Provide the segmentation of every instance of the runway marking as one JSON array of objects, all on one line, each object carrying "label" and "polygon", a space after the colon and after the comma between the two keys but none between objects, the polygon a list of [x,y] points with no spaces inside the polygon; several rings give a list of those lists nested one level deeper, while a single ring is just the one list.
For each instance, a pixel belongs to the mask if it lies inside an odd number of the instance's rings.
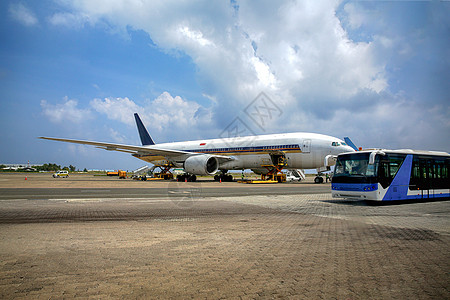
[{"label": "runway marking", "polygon": [[189,191],[168,191],[168,193],[173,194],[190,194],[193,192]]},{"label": "runway marking", "polygon": [[169,218],[167,219],[161,218],[157,219],[153,219],[152,221],[163,222],[190,222],[195,221],[198,219],[196,218]]},{"label": "runway marking", "polygon": [[6,201],[4,202],[9,201],[27,201],[30,199],[20,198],[10,198],[8,199],[0,199],[0,201]]},{"label": "runway marking", "polygon": [[[160,199],[142,198],[70,198],[72,199],[66,198],[56,198],[54,199],[46,199],[49,201],[54,201],[75,202],[98,202],[117,201],[117,200],[133,202],[145,202],[149,203],[154,202],[163,202],[172,201],[175,199],[179,199],[177,198],[164,198]],[[206,202],[208,201],[212,201],[216,198],[212,199],[210,198],[208,199],[197,199],[194,201],[202,201]],[[28,199],[24,199],[22,200],[26,200]]]},{"label": "runway marking", "polygon": [[101,202],[103,201],[102,198],[87,198],[83,199],[47,199],[50,201],[56,201],[73,202]]},{"label": "runway marking", "polygon": [[81,190],[82,193],[92,193],[107,192],[111,192],[111,190],[109,189],[88,189],[84,190]]}]

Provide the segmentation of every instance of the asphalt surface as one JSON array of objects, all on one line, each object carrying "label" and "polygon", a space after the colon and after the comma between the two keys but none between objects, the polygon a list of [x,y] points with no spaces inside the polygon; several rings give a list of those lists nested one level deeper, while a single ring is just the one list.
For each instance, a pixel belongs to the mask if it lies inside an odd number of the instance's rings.
[{"label": "asphalt surface", "polygon": [[450,202],[446,201],[380,206],[369,205],[365,201],[332,200],[328,184],[316,185],[307,182],[290,184],[253,186],[234,183],[199,182],[195,183],[159,182],[144,183],[103,177],[81,176],[53,180],[46,174],[31,175],[25,179],[23,174],[0,174],[0,299],[106,298],[213,299],[270,299],[277,298],[300,299],[450,299]]},{"label": "asphalt surface", "polygon": [[331,185],[322,185],[312,188],[304,188],[300,185],[292,185],[284,184],[282,189],[279,187],[275,188],[270,185],[260,185],[251,187],[236,183],[236,186],[227,188],[217,187],[205,187],[198,183],[182,183],[172,182],[167,184],[167,187],[161,188],[116,188],[112,189],[98,188],[30,188],[26,189],[16,188],[7,188],[1,189],[0,201],[3,199],[26,199],[30,200],[66,198],[143,198],[180,197],[184,197],[183,191],[196,190],[198,194],[197,197],[215,197],[219,196],[226,197],[241,196],[264,195],[314,194],[327,192]]}]

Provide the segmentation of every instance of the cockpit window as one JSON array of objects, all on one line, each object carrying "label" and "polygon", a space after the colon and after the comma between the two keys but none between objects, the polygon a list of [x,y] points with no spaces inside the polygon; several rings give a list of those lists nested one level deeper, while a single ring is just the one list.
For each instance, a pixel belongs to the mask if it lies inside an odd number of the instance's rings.
[{"label": "cockpit window", "polygon": [[340,145],[344,146],[347,146],[347,144],[343,142],[332,142],[332,146],[342,146]]}]

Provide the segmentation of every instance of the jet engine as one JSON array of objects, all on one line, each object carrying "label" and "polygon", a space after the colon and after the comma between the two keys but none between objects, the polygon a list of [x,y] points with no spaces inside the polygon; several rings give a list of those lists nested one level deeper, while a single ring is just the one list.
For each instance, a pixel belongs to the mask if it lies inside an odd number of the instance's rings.
[{"label": "jet engine", "polygon": [[218,169],[219,163],[217,158],[210,155],[202,154],[204,155],[199,155],[191,156],[186,159],[184,163],[184,170],[189,173],[199,175],[210,175],[215,174]]}]

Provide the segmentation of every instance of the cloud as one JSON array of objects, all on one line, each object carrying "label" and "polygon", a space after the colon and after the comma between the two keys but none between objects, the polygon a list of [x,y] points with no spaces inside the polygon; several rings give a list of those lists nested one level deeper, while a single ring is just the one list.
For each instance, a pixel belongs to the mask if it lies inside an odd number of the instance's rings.
[{"label": "cloud", "polygon": [[[410,126],[418,124],[435,132],[448,129],[448,118],[435,113],[436,119],[421,123],[421,108],[441,106],[445,111],[448,92],[445,82],[448,77],[448,39],[444,38],[449,31],[448,7],[431,3],[376,3],[336,1],[261,1],[256,5],[250,1],[220,2],[207,1],[187,2],[159,1],[134,1],[116,0],[106,1],[81,0],[73,2],[63,2],[68,14],[60,13],[53,18],[92,24],[102,22],[119,32],[138,30],[145,31],[160,50],[170,54],[181,53],[188,55],[196,66],[198,81],[204,94],[215,100],[212,107],[207,109],[193,102],[165,93],[141,108],[127,98],[94,99],[93,107],[111,118],[129,124],[133,122],[132,117],[124,115],[139,108],[154,121],[159,129],[170,127],[172,119],[179,127],[199,124],[199,115],[209,118],[207,122],[223,128],[263,90],[285,113],[270,127],[279,131],[291,129],[311,130],[330,133],[350,131],[341,125],[353,126],[350,121],[342,122],[341,116],[353,118],[356,111],[360,131],[375,129],[386,134],[385,142],[395,141],[398,132],[389,130],[391,125],[406,129],[403,123]],[[370,112],[386,122],[363,122],[370,117]],[[385,119],[390,110],[397,113],[396,119]],[[406,113],[402,113],[401,107],[406,107]],[[400,100],[402,90],[405,94]],[[439,123],[440,118],[447,120]]]},{"label": "cloud", "polygon": [[[93,109],[98,112],[106,115],[109,119],[117,121],[131,126],[135,126],[134,113],[138,113],[145,124],[151,129],[160,132],[164,132],[169,136],[173,137],[175,132],[177,137],[181,137],[187,134],[194,128],[198,131],[204,126],[212,124],[212,117],[209,110],[205,108],[193,101],[184,100],[179,96],[172,97],[169,92],[164,92],[153,100],[147,100],[143,106],[137,104],[128,98],[114,98],[96,99],[92,100],[90,104]],[[117,133],[113,135],[117,138]]]},{"label": "cloud", "polygon": [[77,100],[70,99],[70,101],[67,96],[63,98],[64,102],[59,104],[50,104],[45,100],[41,100],[40,104],[44,115],[53,123],[65,123],[70,122],[77,123],[81,123],[82,121],[90,119],[91,113],[89,109],[79,109]]},{"label": "cloud", "polygon": [[[333,1],[296,2],[288,1],[276,2],[268,1],[260,3],[257,8],[249,2],[239,2],[234,6],[226,2],[214,3],[205,0],[194,4],[182,3],[174,6],[168,1],[109,1],[107,6],[95,1],[85,1],[81,0],[71,4],[73,10],[71,14],[81,19],[107,22],[112,26],[142,30],[148,33],[154,42],[164,51],[178,50],[190,56],[198,67],[199,82],[208,82],[204,92],[223,101],[228,100],[229,112],[244,106],[262,91],[269,92],[286,106],[298,102],[316,102],[317,98],[324,95],[332,95],[336,101],[342,101],[364,89],[380,92],[388,88],[383,65],[374,60],[371,43],[355,43],[349,39],[336,16],[337,3]],[[224,111],[225,105],[218,105],[217,110]]]},{"label": "cloud", "polygon": [[80,28],[84,27],[85,24],[91,24],[91,25],[96,22],[90,18],[88,15],[83,14],[63,13],[55,13],[54,15],[50,16],[48,20],[50,24],[54,25],[55,26],[64,26],[74,28]]},{"label": "cloud", "polygon": [[142,113],[143,109],[137,105],[131,100],[127,98],[105,98],[104,100],[98,99],[92,100],[90,104],[97,112],[101,113],[106,114],[109,119],[119,121],[128,125],[134,125],[134,119],[133,114],[137,112],[138,113]]},{"label": "cloud", "polygon": [[[51,122],[59,124],[68,124],[72,123],[79,124],[92,120],[94,111],[105,116],[110,120],[116,121],[131,127],[135,127],[134,113],[138,113],[150,132],[162,133],[172,139],[185,140],[186,136],[198,134],[199,139],[206,132],[213,128],[213,117],[211,109],[204,107],[193,101],[186,100],[178,96],[172,96],[169,92],[164,92],[152,100],[147,100],[142,104],[138,104],[134,101],[128,98],[117,98],[111,97],[102,99],[96,98],[90,101],[89,107],[83,108],[78,108],[78,101],[64,97],[63,103],[51,104],[44,100],[41,101],[42,112]],[[133,142],[132,138],[125,136],[118,130],[107,127],[105,133],[109,135],[113,140],[120,143]],[[94,126],[91,124],[85,126]],[[123,128],[125,131],[129,129]]]},{"label": "cloud", "polygon": [[125,136],[121,134],[117,131],[111,128],[109,128],[109,134],[113,139],[114,142],[120,143],[124,144],[126,141],[127,140]]},{"label": "cloud", "polygon": [[23,25],[28,26],[33,26],[38,24],[39,22],[37,18],[33,12],[28,8],[21,3],[14,3],[9,5],[9,13],[12,18],[17,21]]}]

